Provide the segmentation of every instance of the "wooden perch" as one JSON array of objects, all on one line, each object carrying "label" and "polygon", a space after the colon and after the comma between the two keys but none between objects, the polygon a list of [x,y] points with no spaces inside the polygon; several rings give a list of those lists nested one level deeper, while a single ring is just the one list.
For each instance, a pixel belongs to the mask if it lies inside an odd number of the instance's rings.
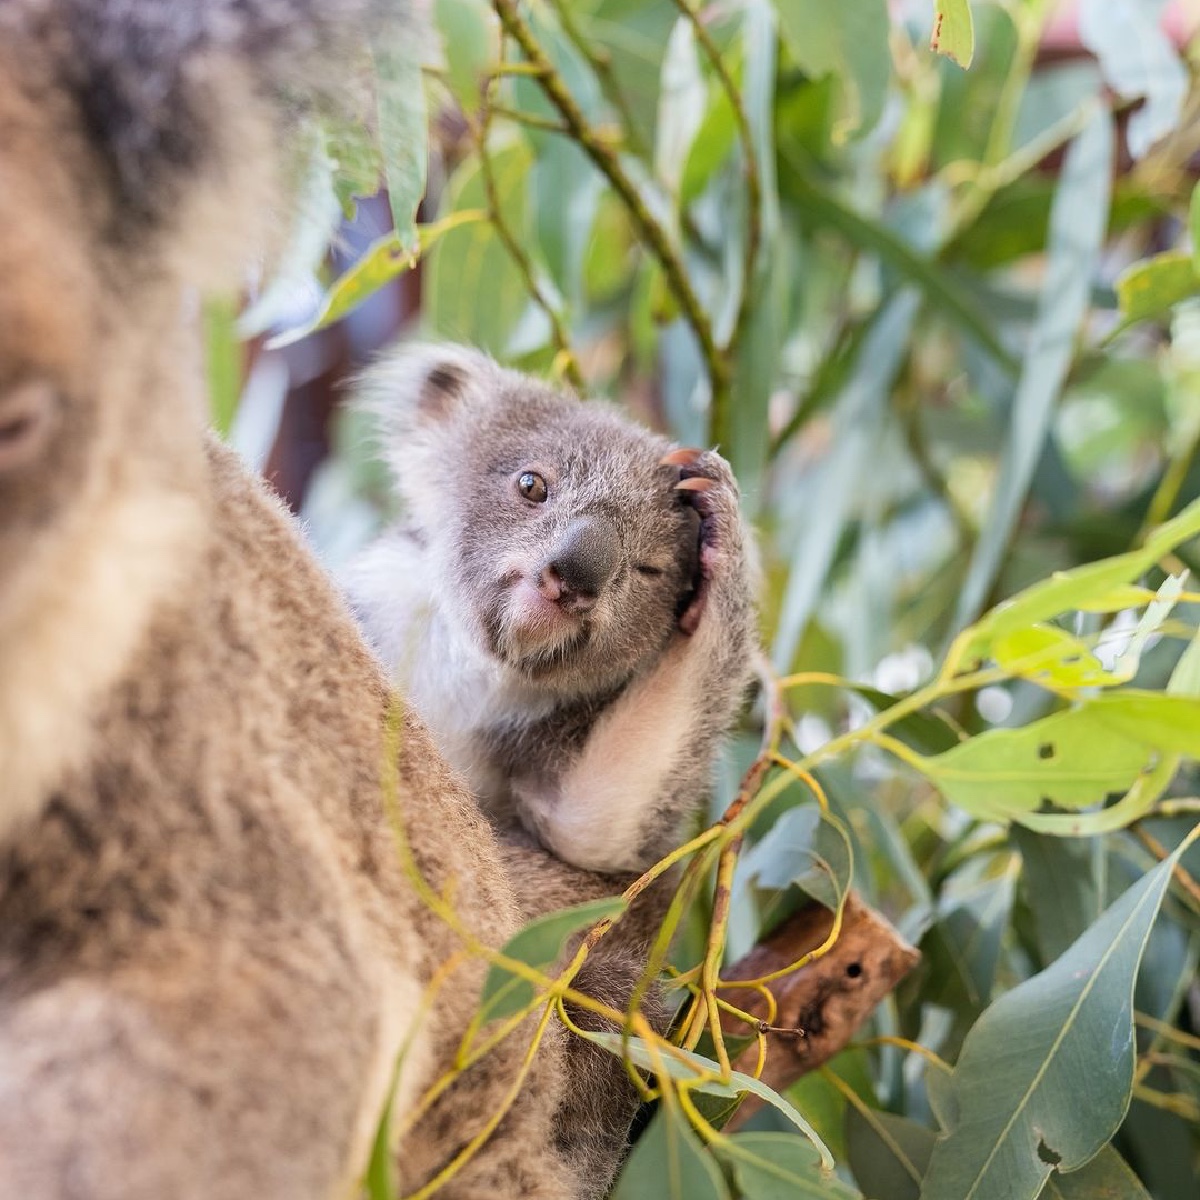
[{"label": "wooden perch", "polygon": [[[766,984],[776,1001],[776,1012],[767,1034],[767,1055],[761,1078],[778,1093],[843,1050],[877,1006],[919,962],[919,952],[902,939],[890,923],[852,892],[845,902],[841,932],[833,947],[820,959]],[[815,902],[801,909],[721,976],[723,980],[758,979],[787,967],[823,943],[832,929],[833,913]],[[766,1021],[769,1013],[767,1000],[758,989],[727,989],[721,993],[735,1006]],[[763,1103],[748,1095],[727,1126],[732,1131]],[[726,1035],[751,1036],[755,1029],[726,1013],[721,1020]],[[749,1045],[733,1065],[742,1072],[753,1073],[757,1060],[757,1044]]]}]

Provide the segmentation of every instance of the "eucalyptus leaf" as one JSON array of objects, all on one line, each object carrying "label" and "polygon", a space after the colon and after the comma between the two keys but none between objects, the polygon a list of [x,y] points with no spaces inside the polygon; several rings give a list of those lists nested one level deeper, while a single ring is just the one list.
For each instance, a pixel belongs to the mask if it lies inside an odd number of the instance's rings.
[{"label": "eucalyptus leaf", "polygon": [[974,53],[974,30],[969,0],[938,0],[935,5],[934,24],[931,43],[934,50],[951,58],[964,69],[970,67]]},{"label": "eucalyptus leaf", "polygon": [[[546,970],[558,961],[572,935],[601,921],[622,915],[628,903],[619,896],[591,901],[548,914],[527,924],[503,947],[501,953],[507,958],[524,963],[537,970]],[[516,1013],[534,1000],[534,984],[495,962],[489,969],[481,994],[481,1020],[492,1020]]]},{"label": "eucalyptus leaf", "polygon": [[730,1168],[743,1200],[854,1200],[860,1194],[822,1168],[820,1156],[809,1143],[793,1135],[767,1132],[746,1132],[736,1134],[717,1145],[717,1152]]},{"label": "eucalyptus leaf", "polygon": [[937,1136],[934,1131],[912,1120],[884,1110],[868,1110],[864,1113],[851,1104],[846,1111],[847,1143],[849,1163],[855,1178],[867,1200],[918,1200],[921,1185]]},{"label": "eucalyptus leaf", "polygon": [[954,1072],[953,1084],[959,1112],[957,1124],[936,1143],[921,1193],[923,1200],[1035,1200],[1056,1168],[1066,1173],[1084,1166],[1112,1137],[1126,1112],[1132,1091],[1135,1053],[1132,1004],[1134,983],[1145,945],[1180,851],[1176,852],[1123,894],[1052,966],[1003,995],[984,1014],[969,1033]]},{"label": "eucalyptus leaf", "polygon": [[730,1193],[715,1161],[706,1151],[684,1118],[672,1107],[662,1106],[647,1130],[638,1140],[611,1194],[611,1200],[729,1200]]}]

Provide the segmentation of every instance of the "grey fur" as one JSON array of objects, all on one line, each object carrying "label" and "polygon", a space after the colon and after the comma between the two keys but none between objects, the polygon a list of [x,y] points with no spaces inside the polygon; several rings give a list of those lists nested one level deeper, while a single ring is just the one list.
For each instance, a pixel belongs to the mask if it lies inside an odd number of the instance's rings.
[{"label": "grey fur", "polygon": [[[364,395],[380,421],[383,449],[405,508],[402,520],[352,564],[345,581],[353,607],[374,645],[484,806],[508,847],[539,841],[558,856],[587,870],[571,887],[616,894],[639,872],[674,847],[709,797],[716,753],[737,712],[750,673],[754,635],[752,572],[732,474],[717,454],[700,454],[682,467],[659,462],[673,447],[599,402],[583,403],[462,347],[409,347],[373,370]],[[621,1066],[582,1040],[570,1039],[567,1049],[571,1081],[556,1122],[561,1145],[603,1196],[638,1100]],[[626,1007],[670,895],[670,876],[648,892],[589,957],[577,986],[619,1009]],[[581,610],[570,595],[557,600],[568,616],[531,641],[514,615],[557,563],[554,573],[588,594]],[[568,901],[554,879],[527,872],[524,894],[547,893],[546,910]],[[527,470],[546,478],[549,493],[542,504],[523,499],[518,482]],[[680,472],[712,482],[705,492],[678,492]],[[666,1018],[652,993],[646,1015],[661,1028]],[[595,1024],[586,1013],[575,1013],[577,1024]]]}]

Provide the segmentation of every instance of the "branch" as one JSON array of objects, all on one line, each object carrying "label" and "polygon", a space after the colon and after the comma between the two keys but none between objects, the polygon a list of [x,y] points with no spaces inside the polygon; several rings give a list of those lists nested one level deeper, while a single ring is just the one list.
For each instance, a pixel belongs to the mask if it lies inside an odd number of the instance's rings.
[{"label": "branch", "polygon": [[[821,1066],[848,1045],[876,1007],[920,961],[920,953],[902,939],[892,926],[852,892],[844,904],[841,934],[828,952],[800,969],[764,984],[770,996],[748,982],[768,976],[801,958],[828,939],[835,915],[820,904],[810,902],[724,974],[722,992],[731,1002],[760,1020],[752,1026],[723,1011],[722,1026],[726,1036],[767,1035],[767,1051],[761,1078],[771,1088],[781,1093],[798,1079]],[[762,1102],[748,1095],[727,1127],[728,1132],[750,1116]],[[754,1046],[748,1046],[733,1064],[736,1069],[753,1074],[758,1054]],[[745,987],[736,987],[738,980],[748,981]]]},{"label": "branch", "polygon": [[534,69],[536,81],[547,98],[561,116],[571,135],[601,172],[624,203],[641,235],[659,263],[666,281],[699,345],[712,385],[714,411],[728,393],[730,384],[729,362],[715,340],[710,320],[693,287],[681,257],[666,231],[645,205],[636,186],[611,147],[590,124],[559,74],[545,54],[529,26],[518,13],[516,0],[493,0],[493,6],[506,33],[514,39]]}]

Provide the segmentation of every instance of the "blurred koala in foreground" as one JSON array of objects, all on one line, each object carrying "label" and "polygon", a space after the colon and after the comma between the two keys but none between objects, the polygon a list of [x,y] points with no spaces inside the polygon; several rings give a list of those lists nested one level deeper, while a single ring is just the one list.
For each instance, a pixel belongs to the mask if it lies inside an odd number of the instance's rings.
[{"label": "blurred koala in foreground", "polygon": [[[347,612],[278,503],[205,430],[206,401],[194,295],[233,287],[279,217],[280,156],[304,112],[336,104],[362,55],[366,29],[394,28],[405,6],[373,0],[4,0],[0,24],[0,1196],[33,1200],[328,1200],[354,1192],[403,1047],[395,1104],[401,1189],[410,1192],[440,1174],[463,1149],[476,1152],[438,1194],[463,1200],[588,1196],[615,1167],[619,1141],[575,1159],[553,1122],[566,1089],[562,1028],[552,1025],[514,1100],[532,1027],[519,1028],[423,1108],[418,1099],[455,1061],[479,994],[485,964],[417,895],[412,869],[454,902],[466,934],[497,948],[536,910],[584,897],[599,884],[534,846],[501,845],[419,721],[399,705]],[[402,862],[389,811],[395,804],[411,860]],[[512,1099],[492,1136],[485,1126]]]}]

